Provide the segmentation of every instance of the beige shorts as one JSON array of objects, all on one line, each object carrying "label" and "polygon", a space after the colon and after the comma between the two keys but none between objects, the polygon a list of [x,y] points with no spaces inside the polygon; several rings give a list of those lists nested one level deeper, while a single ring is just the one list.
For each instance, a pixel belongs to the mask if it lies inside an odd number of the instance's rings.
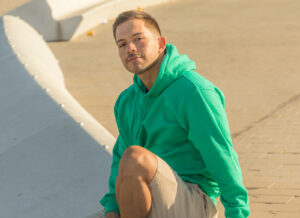
[{"label": "beige shorts", "polygon": [[147,218],[217,218],[217,211],[216,207],[208,196],[200,189],[198,185],[186,182],[184,182],[170,166],[164,161],[161,158],[157,157],[158,161],[158,165],[156,174],[149,185],[151,191],[152,197],[152,207],[150,212]]}]

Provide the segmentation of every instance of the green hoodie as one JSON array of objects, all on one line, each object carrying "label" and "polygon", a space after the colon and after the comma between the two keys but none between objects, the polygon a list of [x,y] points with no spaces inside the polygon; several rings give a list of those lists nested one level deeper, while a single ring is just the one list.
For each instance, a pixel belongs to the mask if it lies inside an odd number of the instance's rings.
[{"label": "green hoodie", "polygon": [[221,201],[225,208],[225,216],[232,218],[241,218],[249,216],[249,211],[247,191],[243,185],[242,175],[237,155],[233,148],[227,120],[224,108],[224,95],[217,87],[194,71],[197,66],[185,55],[179,55],[175,45],[167,44],[167,51],[161,65],[159,74],[153,86],[148,92],[138,76],[134,75],[134,84],[121,93],[115,105],[115,116],[119,131],[119,136],[113,150],[113,159],[109,184],[109,192],[99,202],[105,207],[106,212],[111,211],[120,212],[115,197],[115,183],[118,172],[119,161],[125,149],[131,145],[140,145],[154,153],[168,163],[178,174],[184,180],[198,185],[212,200],[216,204],[216,197],[221,196]]}]

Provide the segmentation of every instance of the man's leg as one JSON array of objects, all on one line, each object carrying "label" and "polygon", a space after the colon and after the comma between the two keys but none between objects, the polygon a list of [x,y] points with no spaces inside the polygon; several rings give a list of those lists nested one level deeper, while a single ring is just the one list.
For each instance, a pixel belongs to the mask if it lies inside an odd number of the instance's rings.
[{"label": "man's leg", "polygon": [[151,193],[148,185],[149,185],[153,178],[156,172],[157,168],[157,157],[151,152],[144,148],[140,146],[129,146],[125,151],[120,161],[119,167],[119,171],[118,176],[116,182],[116,197],[119,207],[122,218],[145,218],[150,211],[152,202],[151,197]]}]

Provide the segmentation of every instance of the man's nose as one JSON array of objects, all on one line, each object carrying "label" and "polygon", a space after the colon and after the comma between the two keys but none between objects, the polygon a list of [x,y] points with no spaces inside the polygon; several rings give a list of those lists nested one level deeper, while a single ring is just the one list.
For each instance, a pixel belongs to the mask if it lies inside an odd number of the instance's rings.
[{"label": "man's nose", "polygon": [[134,43],[130,42],[128,44],[128,54],[129,54],[136,51],[136,47]]}]

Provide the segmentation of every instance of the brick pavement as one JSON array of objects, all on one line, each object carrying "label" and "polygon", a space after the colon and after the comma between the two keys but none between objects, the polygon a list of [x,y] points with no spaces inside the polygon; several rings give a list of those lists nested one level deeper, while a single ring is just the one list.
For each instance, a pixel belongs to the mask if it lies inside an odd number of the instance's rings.
[{"label": "brick pavement", "polygon": [[[300,124],[300,93],[292,97],[290,101],[273,111],[271,114],[248,130],[233,138],[235,148],[238,153],[240,162],[243,172],[244,182],[249,192],[251,213],[251,217],[259,218],[278,217],[284,218],[295,217],[300,217]],[[224,210],[222,206],[218,205],[221,212],[220,218],[224,217],[222,214]]]}]

